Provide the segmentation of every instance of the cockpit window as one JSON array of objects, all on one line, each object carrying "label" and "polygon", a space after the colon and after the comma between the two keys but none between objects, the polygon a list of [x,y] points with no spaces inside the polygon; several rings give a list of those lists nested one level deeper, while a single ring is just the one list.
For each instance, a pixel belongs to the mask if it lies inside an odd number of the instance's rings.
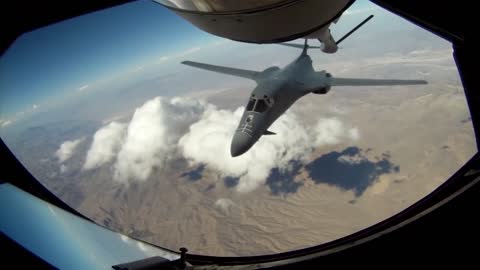
[{"label": "cockpit window", "polygon": [[249,111],[253,111],[253,110],[255,103],[256,99],[252,98],[248,101],[250,102],[247,104],[246,110]]},{"label": "cockpit window", "polygon": [[259,99],[256,104],[254,111],[257,112],[262,113],[266,111],[269,107],[266,102],[265,99]]},{"label": "cockpit window", "polygon": [[249,101],[248,105],[247,103],[246,111],[252,111],[262,113],[268,110],[268,108],[272,106],[273,104],[273,100],[272,98],[260,99],[251,98]]},{"label": "cockpit window", "polygon": [[266,98],[265,100],[268,106],[271,107],[273,106],[274,102],[273,98]]}]

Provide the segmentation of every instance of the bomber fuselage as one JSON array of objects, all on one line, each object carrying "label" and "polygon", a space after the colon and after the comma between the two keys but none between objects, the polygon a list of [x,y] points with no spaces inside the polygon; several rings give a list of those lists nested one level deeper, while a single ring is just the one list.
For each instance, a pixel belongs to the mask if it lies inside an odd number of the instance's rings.
[{"label": "bomber fuselage", "polygon": [[288,65],[283,69],[276,67],[272,67],[262,72],[261,77],[257,81],[258,85],[252,92],[249,101],[233,137],[231,147],[231,154],[233,157],[241,155],[250,149],[258,140],[263,135],[273,134],[267,130],[282,114],[300,98],[315,89],[309,89],[309,86],[302,83],[302,78],[306,76],[311,76],[318,75],[313,68],[311,58],[306,54],[302,54],[293,62]]}]

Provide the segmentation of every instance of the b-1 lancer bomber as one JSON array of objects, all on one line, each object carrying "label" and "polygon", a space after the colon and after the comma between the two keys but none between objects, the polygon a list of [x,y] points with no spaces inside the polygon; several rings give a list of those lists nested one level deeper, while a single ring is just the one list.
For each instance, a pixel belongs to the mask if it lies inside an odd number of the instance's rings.
[{"label": "b-1 lancer bomber", "polygon": [[360,78],[337,78],[325,71],[315,71],[312,65],[312,61],[310,57],[307,53],[308,48],[307,39],[305,41],[302,52],[299,57],[282,69],[275,66],[270,67],[260,72],[256,71],[219,66],[189,61],[183,61],[182,64],[215,72],[241,77],[255,81],[258,84],[252,92],[242,117],[233,137],[231,145],[231,156],[234,157],[241,155],[250,149],[259,139],[263,135],[272,135],[276,134],[268,129],[278,118],[300,98],[310,93],[317,94],[326,94],[330,90],[332,86],[382,86],[405,85],[428,84],[425,80],[366,79]]}]

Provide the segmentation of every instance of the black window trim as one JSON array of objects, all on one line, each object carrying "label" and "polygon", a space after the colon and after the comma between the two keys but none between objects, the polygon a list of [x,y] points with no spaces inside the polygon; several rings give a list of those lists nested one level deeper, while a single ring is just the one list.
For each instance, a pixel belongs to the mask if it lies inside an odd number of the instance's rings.
[{"label": "black window trim", "polygon": [[[265,256],[241,257],[219,257],[187,254],[187,260],[194,265],[216,264],[221,265],[257,264],[259,266],[269,263],[278,265],[282,259],[284,263],[293,263],[326,255],[320,252],[337,252],[340,247],[348,248],[363,241],[370,241],[367,237],[374,236],[381,237],[400,228],[414,222],[425,215],[425,211],[437,212],[474,188],[479,186],[480,159],[477,148],[477,153],[451,177],[432,193],[408,208],[394,216],[359,232],[325,244],[305,249]],[[480,104],[479,83],[476,79],[475,64],[474,62],[477,44],[473,44],[473,29],[475,25],[465,25],[465,28],[449,29],[440,25],[438,21],[441,14],[437,14],[439,7],[433,8],[431,3],[413,0],[398,1],[394,0],[370,0],[378,5],[451,42],[454,50],[453,54],[462,82],[470,111],[478,148],[480,137]],[[12,17],[18,19],[6,25],[10,27],[1,38],[3,51],[21,34],[39,27],[68,18],[123,3],[129,1],[96,1],[92,3],[69,1],[66,6],[59,8],[58,3],[50,3],[46,1],[42,1],[41,5],[28,11],[21,5],[13,8],[13,14],[24,14]],[[27,192],[78,216],[90,220],[66,204],[47,189],[30,174],[9,150],[0,139],[0,151],[3,170],[0,170],[0,183],[10,183]],[[460,2],[452,6],[466,5],[461,9],[456,10],[467,13],[468,8],[468,1]],[[448,21],[452,24],[456,23],[452,16],[444,16],[443,21]],[[4,11],[12,13],[8,6]],[[463,14],[452,14],[461,16]]]}]

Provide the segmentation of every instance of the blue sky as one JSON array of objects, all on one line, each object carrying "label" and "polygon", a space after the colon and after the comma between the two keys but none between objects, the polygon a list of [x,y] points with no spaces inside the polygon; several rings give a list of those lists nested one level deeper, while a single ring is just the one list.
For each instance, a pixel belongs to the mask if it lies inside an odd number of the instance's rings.
[{"label": "blue sky", "polygon": [[[26,34],[20,37],[0,59],[0,121],[14,120],[24,113],[33,112],[38,108],[67,96],[79,89],[86,88],[98,81],[118,76],[138,67],[146,65],[163,56],[169,57],[211,43],[217,42],[221,39],[199,30],[167,9],[149,0],[131,3],[64,21]],[[368,1],[361,0],[356,2],[332,29],[337,36],[346,32],[376,7]],[[395,24],[390,18],[387,23],[381,23],[382,19],[377,17],[376,29],[390,31]],[[399,21],[398,26],[407,25]],[[393,20],[403,20],[397,17]]]},{"label": "blue sky", "polygon": [[197,30],[188,23],[165,8],[151,1],[139,1],[75,18],[28,33],[20,37],[0,59],[0,117],[8,117],[18,112],[31,109],[34,104],[39,104],[44,100],[66,91],[77,89],[99,79],[131,69],[134,65],[140,65],[151,58],[170,54],[190,48],[215,37]]}]

